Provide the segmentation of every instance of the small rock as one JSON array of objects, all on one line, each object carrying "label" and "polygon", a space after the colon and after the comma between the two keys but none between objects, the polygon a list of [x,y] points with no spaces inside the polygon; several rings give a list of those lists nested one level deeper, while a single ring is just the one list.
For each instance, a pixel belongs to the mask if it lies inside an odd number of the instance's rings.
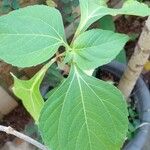
[{"label": "small rock", "polygon": [[28,143],[20,140],[20,141],[19,143],[17,139],[17,141],[15,140],[12,142],[7,142],[1,150],[37,150],[35,147]]}]

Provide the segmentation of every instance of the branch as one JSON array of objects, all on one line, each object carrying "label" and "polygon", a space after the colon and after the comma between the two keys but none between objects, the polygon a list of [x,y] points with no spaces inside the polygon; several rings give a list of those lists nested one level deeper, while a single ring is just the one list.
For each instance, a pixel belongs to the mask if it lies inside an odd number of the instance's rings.
[{"label": "branch", "polygon": [[11,127],[8,127],[0,125],[0,131],[5,132],[5,133],[13,135],[31,144],[42,150],[48,150],[48,148],[42,144],[31,138],[15,130]]},{"label": "branch", "polygon": [[120,81],[118,88],[122,91],[126,98],[128,98],[132,91],[136,83],[136,82],[140,75],[143,69],[145,63],[147,62],[150,55],[150,16],[147,20],[142,32],[142,33],[136,46],[135,49],[134,53],[129,61],[128,65]]}]

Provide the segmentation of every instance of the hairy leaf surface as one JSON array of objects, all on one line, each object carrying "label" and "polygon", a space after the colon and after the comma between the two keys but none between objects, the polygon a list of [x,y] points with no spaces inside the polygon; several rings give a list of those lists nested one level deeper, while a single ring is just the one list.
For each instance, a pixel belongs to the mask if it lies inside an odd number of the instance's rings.
[{"label": "hairy leaf surface", "polygon": [[99,19],[106,15],[110,15],[114,16],[124,14],[128,15],[145,16],[149,16],[150,14],[150,9],[146,4],[138,2],[139,1],[133,0],[127,0],[122,7],[123,8],[117,9],[108,8],[106,5],[102,5],[106,3],[105,2],[100,0],[79,0],[80,2],[81,16],[81,20],[78,28],[77,31],[76,35],[77,35],[84,31],[93,23]]},{"label": "hairy leaf surface", "polygon": [[114,150],[118,150],[122,145],[125,139],[128,127],[128,115],[127,110],[126,103],[121,93],[114,86],[93,77],[88,76],[84,73],[76,66],[72,66],[71,72],[69,76],[56,90],[52,92],[49,98],[42,109],[41,114],[39,121],[39,128],[41,132],[43,139],[45,143],[50,149],[55,150],[107,150],[109,149]]},{"label": "hairy leaf surface", "polygon": [[21,80],[16,77],[13,74],[14,80],[14,84],[13,91],[16,96],[21,99],[25,107],[32,116],[33,117],[35,121],[39,121],[38,120],[40,113],[41,110],[44,104],[44,101],[39,90],[40,86],[41,83],[44,77],[45,73],[49,67],[53,62],[53,61],[47,64],[36,74],[29,80]]},{"label": "hairy leaf surface", "polygon": [[74,42],[72,47],[72,51],[67,55],[71,55],[73,60],[80,68],[85,69],[92,69],[97,68],[97,67],[110,62],[111,61],[118,55],[128,40],[128,36],[121,34],[115,33],[111,31],[104,30],[98,29],[94,29],[85,32],[79,35]]},{"label": "hairy leaf surface", "polygon": [[54,8],[52,8],[42,5],[34,5],[36,6],[31,6],[11,12],[10,14],[0,17],[0,59],[1,59],[16,66],[23,67],[28,67],[36,65],[41,63],[47,60],[53,56],[57,50],[60,45],[64,44],[65,38],[64,33],[64,29],[61,15],[60,15],[59,11]]}]

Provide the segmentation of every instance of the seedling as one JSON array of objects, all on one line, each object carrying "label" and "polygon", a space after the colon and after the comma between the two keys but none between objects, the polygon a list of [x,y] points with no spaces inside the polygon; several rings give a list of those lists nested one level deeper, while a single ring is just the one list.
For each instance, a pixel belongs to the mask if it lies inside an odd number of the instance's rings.
[{"label": "seedling", "polygon": [[[65,37],[64,28],[61,15],[57,9],[41,5],[31,6],[11,12],[7,15],[0,17],[0,58],[8,63],[22,68],[35,66],[44,62],[49,61],[33,78],[28,81],[24,81],[17,79],[14,75],[14,84],[13,91],[22,101],[24,105],[36,122],[38,126],[44,142],[50,149],[55,150],[108,150],[106,149],[116,150],[120,149],[125,141],[128,129],[128,112],[126,103],[124,97],[118,89],[109,83],[99,80],[86,74],[84,70],[94,69],[112,61],[119,53],[123,48],[125,44],[128,40],[128,36],[110,31],[98,29],[94,29],[86,31],[90,25],[105,15],[111,15],[113,16],[121,14],[131,15],[146,16],[150,15],[150,10],[147,5],[138,2],[134,0],[130,0],[124,3],[123,7],[119,9],[108,8],[106,4],[105,0],[100,1],[96,0],[80,0],[81,20],[71,44],[69,45]],[[45,103],[38,89],[47,70],[60,56],[64,64],[70,65],[70,72],[68,76],[60,85],[50,92],[48,100]],[[54,57],[60,46],[64,46],[65,50],[64,52]]]}]

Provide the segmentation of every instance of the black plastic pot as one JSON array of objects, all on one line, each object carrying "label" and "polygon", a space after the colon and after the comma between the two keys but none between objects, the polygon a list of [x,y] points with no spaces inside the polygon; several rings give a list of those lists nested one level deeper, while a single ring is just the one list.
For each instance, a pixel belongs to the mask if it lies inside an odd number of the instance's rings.
[{"label": "black plastic pot", "polygon": [[[140,119],[141,125],[137,130],[138,130],[136,135],[135,136],[123,149],[124,150],[150,150],[150,93],[145,83],[142,78],[143,77],[140,77],[136,84],[136,85],[133,91],[132,96],[135,101],[137,101],[138,108],[136,109],[138,110]],[[107,71],[111,73],[118,78],[120,78],[122,75],[125,68],[125,65],[121,64],[117,62],[113,62],[109,64],[108,64],[96,69],[96,70],[94,73],[95,76],[96,74],[96,73],[99,69]]]}]

